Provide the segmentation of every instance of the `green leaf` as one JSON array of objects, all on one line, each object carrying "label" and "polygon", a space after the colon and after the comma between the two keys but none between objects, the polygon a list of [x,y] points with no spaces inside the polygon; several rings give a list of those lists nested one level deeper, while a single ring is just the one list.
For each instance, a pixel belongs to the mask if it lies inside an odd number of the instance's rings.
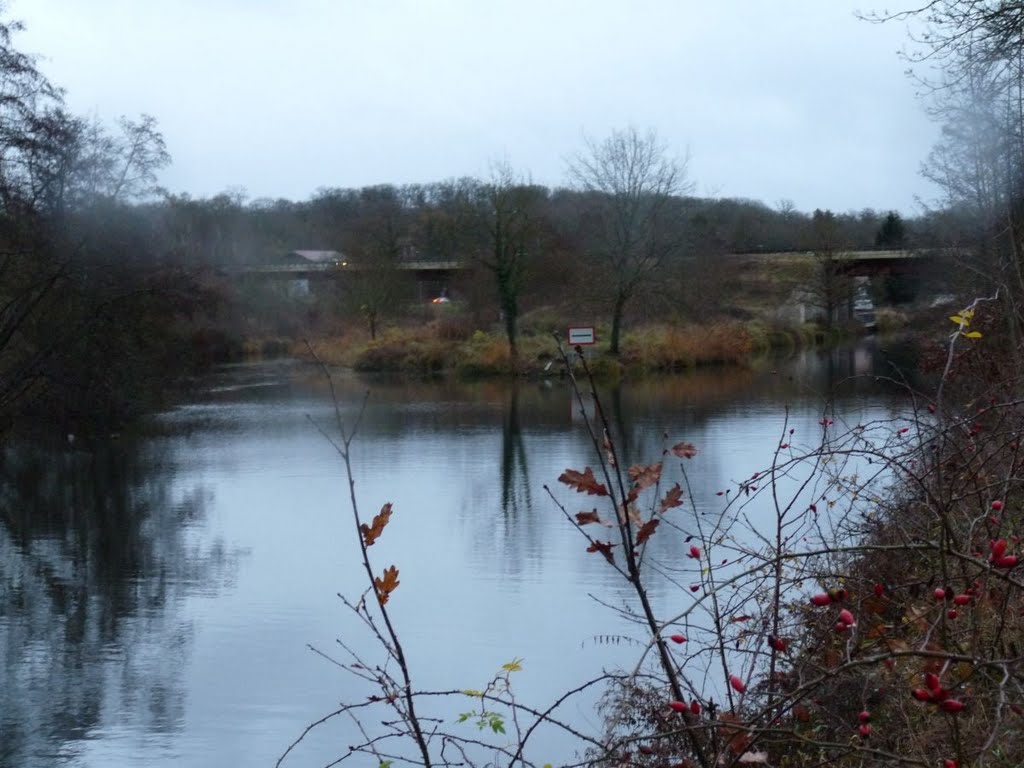
[{"label": "green leaf", "polygon": [[973,339],[982,338],[982,333],[978,331],[972,331],[968,332],[961,332],[964,337]]},{"label": "green leaf", "polygon": [[965,325],[963,326],[969,325],[969,320],[959,315],[949,317],[951,321],[959,325]]},{"label": "green leaf", "polygon": [[517,672],[522,670],[522,666],[523,658],[514,658],[512,661],[502,665],[502,669],[508,672]]},{"label": "green leaf", "polygon": [[391,760],[387,760],[385,761],[381,761],[378,768],[391,768],[392,765],[393,767],[393,761]]},{"label": "green leaf", "polygon": [[472,697],[476,698],[483,697],[484,693],[480,691],[472,689],[467,689],[462,691],[463,694]]}]

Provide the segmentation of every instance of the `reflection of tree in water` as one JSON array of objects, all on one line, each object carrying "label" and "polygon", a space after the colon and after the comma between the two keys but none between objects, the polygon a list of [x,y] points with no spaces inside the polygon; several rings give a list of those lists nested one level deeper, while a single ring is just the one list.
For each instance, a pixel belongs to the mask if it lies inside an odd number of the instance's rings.
[{"label": "reflection of tree in water", "polygon": [[506,519],[519,517],[521,507],[528,509],[532,506],[527,457],[522,432],[519,410],[520,399],[518,381],[513,379],[503,425],[502,438],[501,471],[501,501],[502,511]]},{"label": "reflection of tree in water", "polygon": [[103,725],[126,726],[153,736],[179,728],[185,704],[182,676],[192,628],[180,609],[185,596],[224,586],[232,578],[236,557],[220,545],[200,546],[190,529],[204,517],[204,495],[201,487],[185,492],[175,486],[173,468],[154,445],[124,443],[88,451],[57,451],[21,446],[0,451],[0,656],[4,683],[0,688],[0,766],[51,765],[75,754],[75,743]]}]

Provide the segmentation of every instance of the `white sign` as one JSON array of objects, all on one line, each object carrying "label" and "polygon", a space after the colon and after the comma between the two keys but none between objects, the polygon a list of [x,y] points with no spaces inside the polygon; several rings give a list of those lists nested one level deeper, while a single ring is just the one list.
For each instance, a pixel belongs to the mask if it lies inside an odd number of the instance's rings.
[{"label": "white sign", "polygon": [[580,346],[593,345],[596,343],[595,338],[594,326],[581,326],[579,327],[568,327],[568,343],[573,346]]}]

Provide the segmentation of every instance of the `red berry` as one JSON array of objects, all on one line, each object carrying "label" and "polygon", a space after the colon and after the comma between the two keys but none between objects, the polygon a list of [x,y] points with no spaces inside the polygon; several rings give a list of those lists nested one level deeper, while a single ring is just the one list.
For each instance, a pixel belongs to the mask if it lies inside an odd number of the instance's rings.
[{"label": "red berry", "polygon": [[936,411],[936,407],[934,404],[930,404],[927,406],[927,410],[931,413],[935,413]]},{"label": "red berry", "polygon": [[694,715],[699,715],[701,711],[701,704],[696,699],[691,702],[690,707],[690,712]]},{"label": "red berry", "polygon": [[947,617],[949,620],[953,620],[957,618],[958,617],[958,613],[955,609],[951,609],[947,611]]},{"label": "red berry", "polygon": [[866,723],[864,723],[859,726],[859,733],[863,738],[867,738],[871,735],[872,729],[870,725]]},{"label": "red berry", "polygon": [[690,591],[695,593],[695,592],[699,591],[701,587],[700,586],[699,584],[693,584],[691,585],[690,586]]},{"label": "red berry", "polygon": [[958,594],[953,599],[953,603],[958,606],[962,606],[968,604],[970,601],[970,596],[967,594]]},{"label": "red berry", "polygon": [[637,750],[642,754],[646,755],[650,755],[654,754],[654,749],[647,745],[640,745]]},{"label": "red berry", "polygon": [[688,640],[684,635],[678,634],[674,634],[669,637],[672,641],[678,644],[684,643]]},{"label": "red berry", "polygon": [[779,652],[784,652],[787,646],[785,640],[769,635],[767,641],[770,647]]},{"label": "red berry", "polygon": [[957,761],[950,759],[945,759],[943,764],[943,768],[958,768],[958,764]]},{"label": "red berry", "polygon": [[810,600],[813,605],[820,607],[830,605],[832,601],[831,597],[827,594],[818,594],[811,597]]},{"label": "red berry", "polygon": [[867,710],[859,712],[858,718],[861,723],[867,723],[871,718],[871,714]]},{"label": "red berry", "polygon": [[1016,555],[1007,555],[997,559],[994,564],[1000,568],[1011,569],[1017,566],[1018,562],[1018,559]]},{"label": "red berry", "polygon": [[912,693],[912,695],[916,700],[924,702],[930,702],[932,699],[932,693],[928,690],[921,688],[915,689]]},{"label": "red berry", "polygon": [[735,675],[731,675],[729,679],[729,683],[734,690],[741,694],[745,693],[746,689],[746,685],[742,679]]},{"label": "red berry", "polygon": [[854,616],[850,611],[846,609],[842,609],[839,614],[839,619],[841,622],[850,626],[855,626],[856,622]]},{"label": "red berry", "polygon": [[944,600],[946,596],[946,591],[942,588],[936,588],[934,591],[934,595],[937,600]]},{"label": "red berry", "polygon": [[676,712],[686,712],[688,709],[687,705],[683,702],[677,701],[673,701],[669,703],[670,708]]},{"label": "red berry", "polygon": [[962,711],[965,706],[963,702],[955,699],[947,699],[942,701],[939,706],[942,711],[949,713],[958,713]]},{"label": "red berry", "polygon": [[884,584],[878,583],[874,585],[873,590],[876,597],[881,597],[884,593],[885,589]]},{"label": "red berry", "polygon": [[1005,539],[990,541],[990,546],[991,554],[990,559],[994,562],[1004,555],[1007,547],[1007,543]]},{"label": "red berry", "polygon": [[938,676],[932,673],[925,673],[925,683],[932,692],[937,692],[940,690],[941,686]]},{"label": "red berry", "polygon": [[694,559],[699,559],[701,555],[700,549],[695,546],[691,546],[689,550],[688,557]]},{"label": "red berry", "polygon": [[834,628],[836,632],[841,633],[847,631],[851,626],[841,621],[835,624]]},{"label": "red berry", "polygon": [[991,502],[991,508],[995,511],[1000,511],[1003,507],[1003,502],[1000,500],[995,500]]}]

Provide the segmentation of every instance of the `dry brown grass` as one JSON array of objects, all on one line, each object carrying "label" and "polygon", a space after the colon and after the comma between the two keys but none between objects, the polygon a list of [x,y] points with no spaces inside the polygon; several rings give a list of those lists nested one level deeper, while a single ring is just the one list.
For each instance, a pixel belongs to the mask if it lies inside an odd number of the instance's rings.
[{"label": "dry brown grass", "polygon": [[647,370],[670,371],[690,369],[701,365],[722,364],[739,364],[745,362],[755,350],[753,336],[743,324],[723,322],[702,326],[654,326],[625,334],[623,346],[623,361],[626,365],[640,367]]}]

